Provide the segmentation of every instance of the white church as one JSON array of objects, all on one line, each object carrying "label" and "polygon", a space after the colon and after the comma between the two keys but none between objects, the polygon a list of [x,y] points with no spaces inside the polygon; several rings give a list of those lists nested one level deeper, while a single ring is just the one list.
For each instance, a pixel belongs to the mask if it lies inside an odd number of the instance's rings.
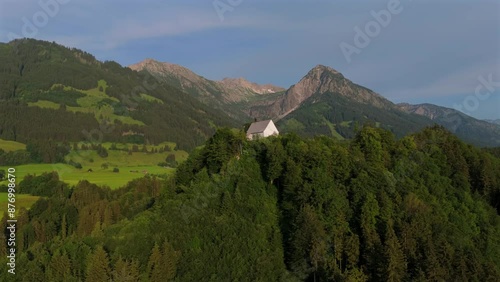
[{"label": "white church", "polygon": [[261,138],[263,138],[274,135],[279,135],[279,132],[272,120],[266,120],[264,121],[260,121],[252,123],[248,129],[246,135],[248,140],[255,140]]}]

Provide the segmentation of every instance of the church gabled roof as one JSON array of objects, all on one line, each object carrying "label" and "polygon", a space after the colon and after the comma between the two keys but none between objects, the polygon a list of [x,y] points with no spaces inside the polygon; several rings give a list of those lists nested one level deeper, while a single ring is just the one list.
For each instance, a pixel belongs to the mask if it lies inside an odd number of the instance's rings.
[{"label": "church gabled roof", "polygon": [[263,121],[260,121],[252,123],[249,128],[247,132],[247,134],[251,134],[262,133],[268,126],[272,120],[267,120]]}]

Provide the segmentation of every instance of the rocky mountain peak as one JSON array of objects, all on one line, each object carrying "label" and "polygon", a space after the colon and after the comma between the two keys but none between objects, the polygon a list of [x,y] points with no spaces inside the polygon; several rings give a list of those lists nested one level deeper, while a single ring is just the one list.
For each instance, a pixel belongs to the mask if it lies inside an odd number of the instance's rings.
[{"label": "rocky mountain peak", "polygon": [[341,73],[334,69],[330,67],[323,65],[319,64],[315,66],[309,73],[319,73],[328,72],[334,74],[341,74]]},{"label": "rocky mountain peak", "polygon": [[299,108],[302,103],[311,98],[320,99],[323,94],[327,93],[338,94],[343,96],[356,102],[372,105],[379,108],[386,108],[395,106],[391,102],[371,90],[355,84],[346,78],[339,72],[330,67],[322,65],[317,65],[308,72],[299,82],[288,89],[285,94],[280,97],[270,105],[266,105],[266,111],[259,111],[255,108],[249,113],[254,116],[272,116],[280,119],[286,116],[290,113]]},{"label": "rocky mountain peak", "polygon": [[284,88],[276,86],[269,84],[260,85],[249,81],[244,78],[240,77],[241,78],[225,78],[218,82],[224,87],[230,89],[241,88],[250,90],[258,94],[264,94],[280,92],[285,90]]},{"label": "rocky mountain peak", "polygon": [[307,92],[314,93],[320,92],[321,93],[327,92],[337,88],[342,85],[350,83],[341,73],[330,67],[322,65],[317,65],[313,68],[294,86]]},{"label": "rocky mountain peak", "polygon": [[149,69],[159,68],[162,69],[168,69],[181,68],[185,69],[184,67],[174,64],[166,62],[160,62],[150,58],[149,58],[137,63],[129,66],[129,68],[136,70]]},{"label": "rocky mountain peak", "polygon": [[129,66],[130,69],[138,71],[146,70],[153,74],[162,76],[167,75],[173,76],[177,78],[183,78],[195,83],[200,82],[202,78],[190,70],[184,67],[179,65],[166,62],[160,62],[149,58],[137,63]]}]

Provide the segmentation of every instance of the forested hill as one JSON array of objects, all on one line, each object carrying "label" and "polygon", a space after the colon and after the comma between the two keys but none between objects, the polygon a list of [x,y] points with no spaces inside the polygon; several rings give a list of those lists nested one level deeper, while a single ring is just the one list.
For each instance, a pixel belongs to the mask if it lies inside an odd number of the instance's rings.
[{"label": "forested hill", "polygon": [[174,87],[157,83],[155,79],[123,67],[113,61],[100,62],[91,55],[78,49],[69,48],[53,43],[30,39],[19,39],[6,44],[0,43],[0,129],[0,138],[26,143],[38,140],[71,141],[81,141],[89,138],[83,132],[93,132],[94,139],[102,136],[101,141],[155,143],[166,141],[176,142],[181,149],[191,149],[205,141],[215,131],[213,126],[235,126],[234,122],[226,114],[207,107],[189,95]]},{"label": "forested hill", "polygon": [[[58,181],[56,173],[28,178],[20,183],[20,192],[45,196],[28,211],[24,210],[18,217],[18,267],[22,268],[12,281],[163,281],[497,281],[500,276],[500,160],[487,152],[465,144],[441,127],[428,128],[419,133],[396,140],[391,133],[378,128],[363,127],[350,142],[340,142],[325,136],[307,140],[292,134],[255,141],[246,141],[243,133],[236,134],[229,130],[219,130],[202,148],[196,149],[178,169],[175,177],[163,182],[151,176],[131,182],[125,187],[112,191],[83,181],[71,188]],[[5,248],[2,244],[0,251],[0,273],[6,273]],[[3,216],[2,229],[7,224]]]}]

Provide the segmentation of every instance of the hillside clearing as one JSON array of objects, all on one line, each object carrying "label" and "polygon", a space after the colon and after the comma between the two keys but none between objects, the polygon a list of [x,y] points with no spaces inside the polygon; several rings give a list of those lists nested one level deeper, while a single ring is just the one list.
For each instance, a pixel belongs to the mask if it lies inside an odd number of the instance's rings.
[{"label": "hillside clearing", "polygon": [[0,139],[0,149],[1,149],[7,152],[19,150],[24,150],[26,149],[26,145],[22,143],[14,141],[11,141]]}]

